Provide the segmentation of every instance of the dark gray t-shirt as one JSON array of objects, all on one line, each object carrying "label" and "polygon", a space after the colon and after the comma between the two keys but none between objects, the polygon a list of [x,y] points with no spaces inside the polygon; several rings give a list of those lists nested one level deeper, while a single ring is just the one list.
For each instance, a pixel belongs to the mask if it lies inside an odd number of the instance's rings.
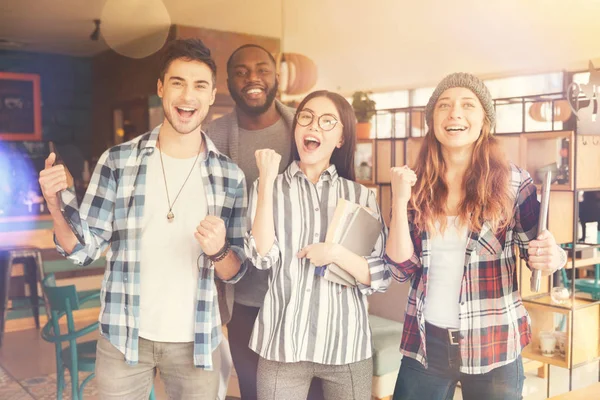
[{"label": "dark gray t-shirt", "polygon": [[252,188],[253,183],[258,177],[259,173],[255,157],[255,151],[261,149],[269,148],[274,150],[282,156],[282,160],[279,167],[279,173],[281,173],[287,168],[288,164],[286,160],[290,161],[291,147],[291,133],[286,131],[286,127],[283,119],[279,119],[276,123],[264,129],[252,131],[239,128],[239,136],[238,165],[244,172],[248,189]]},{"label": "dark gray t-shirt", "polygon": [[[239,146],[237,163],[245,175],[248,193],[259,174],[256,164],[255,151],[259,149],[269,148],[274,150],[282,156],[278,172],[282,174],[291,162],[291,146],[293,138],[292,132],[287,129],[283,119],[279,119],[276,123],[264,129],[251,131],[239,128]],[[241,280],[234,285],[235,291],[235,302],[252,307],[261,307],[268,288],[268,271],[262,271],[251,267]]]}]

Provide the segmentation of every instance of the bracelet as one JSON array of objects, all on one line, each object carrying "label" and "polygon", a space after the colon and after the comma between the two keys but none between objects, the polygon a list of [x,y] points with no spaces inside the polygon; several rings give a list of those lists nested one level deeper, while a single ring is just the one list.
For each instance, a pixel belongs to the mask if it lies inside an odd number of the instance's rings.
[{"label": "bracelet", "polygon": [[568,259],[567,253],[566,252],[563,248],[558,245],[556,246],[559,248],[561,260],[560,261],[560,266],[555,270],[559,270],[565,267],[567,263]]},{"label": "bracelet", "polygon": [[214,263],[214,262],[218,262],[224,259],[228,254],[230,250],[230,244],[228,240],[226,239],[224,244],[222,248],[215,254],[211,256],[208,256],[210,260]]}]

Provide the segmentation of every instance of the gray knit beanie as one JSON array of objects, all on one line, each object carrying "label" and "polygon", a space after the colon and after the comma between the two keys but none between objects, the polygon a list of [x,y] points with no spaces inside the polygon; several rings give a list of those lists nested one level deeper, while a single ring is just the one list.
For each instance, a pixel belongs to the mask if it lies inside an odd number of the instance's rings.
[{"label": "gray knit beanie", "polygon": [[478,98],[482,105],[485,112],[491,123],[491,128],[494,127],[496,116],[491,95],[488,89],[482,81],[472,74],[459,72],[461,73],[454,73],[447,76],[439,83],[431,96],[426,107],[426,119],[427,123],[430,128],[433,126],[433,110],[438,99],[445,90],[456,87],[463,87],[472,91]]}]

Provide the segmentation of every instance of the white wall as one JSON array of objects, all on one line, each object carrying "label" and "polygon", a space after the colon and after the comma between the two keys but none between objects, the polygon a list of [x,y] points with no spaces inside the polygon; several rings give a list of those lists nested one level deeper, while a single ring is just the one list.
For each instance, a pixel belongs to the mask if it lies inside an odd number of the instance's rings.
[{"label": "white wall", "polygon": [[600,59],[600,0],[456,0],[449,2],[438,0],[422,0],[418,2],[402,0],[284,0],[283,51],[303,53],[313,59],[319,68],[319,78],[317,87],[349,93],[357,89],[386,89],[411,88],[435,85],[445,74],[458,71],[468,71],[485,78],[506,76],[527,73],[580,69],[587,69],[587,59]]}]

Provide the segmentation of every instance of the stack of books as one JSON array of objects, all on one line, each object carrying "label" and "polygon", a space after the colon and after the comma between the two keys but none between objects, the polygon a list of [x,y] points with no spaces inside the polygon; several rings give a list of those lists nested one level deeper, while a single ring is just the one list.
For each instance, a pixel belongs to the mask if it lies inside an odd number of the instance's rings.
[{"label": "stack of books", "polygon": [[[340,199],[337,205],[331,222],[328,228],[325,241],[327,243],[338,243],[359,256],[369,256],[372,252],[382,229],[382,226],[375,212],[366,207],[357,204],[344,199]],[[347,286],[356,286],[356,281],[353,276],[336,264],[332,263],[325,266],[316,267],[315,274],[320,276],[332,282]]]}]

